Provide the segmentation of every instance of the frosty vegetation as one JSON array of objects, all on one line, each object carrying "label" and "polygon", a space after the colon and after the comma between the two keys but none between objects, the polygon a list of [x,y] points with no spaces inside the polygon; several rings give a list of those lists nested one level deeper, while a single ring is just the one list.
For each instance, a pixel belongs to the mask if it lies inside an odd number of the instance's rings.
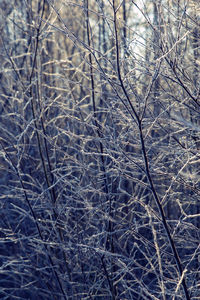
[{"label": "frosty vegetation", "polygon": [[0,166],[0,299],[115,300],[200,300],[200,80],[200,4],[198,0],[138,0],[134,1],[128,0],[0,0]]}]

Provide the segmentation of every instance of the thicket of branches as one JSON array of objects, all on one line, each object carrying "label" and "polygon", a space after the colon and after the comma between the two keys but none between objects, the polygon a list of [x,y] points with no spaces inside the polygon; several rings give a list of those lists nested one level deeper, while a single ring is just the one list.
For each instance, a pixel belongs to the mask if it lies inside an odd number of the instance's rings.
[{"label": "thicket of branches", "polygon": [[199,230],[200,218],[200,77],[199,72],[200,36],[199,1],[185,1],[153,0],[149,1],[87,0],[1,1],[0,5],[1,15],[0,61],[1,65],[0,102],[0,255],[0,298],[5,299],[150,299],[167,300],[200,299],[200,234]]}]

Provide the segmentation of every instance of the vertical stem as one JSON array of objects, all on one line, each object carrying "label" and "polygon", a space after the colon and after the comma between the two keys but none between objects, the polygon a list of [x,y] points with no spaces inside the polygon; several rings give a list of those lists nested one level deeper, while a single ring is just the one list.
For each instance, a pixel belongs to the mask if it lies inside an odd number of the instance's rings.
[{"label": "vertical stem", "polygon": [[[90,73],[90,78],[92,94],[92,102],[94,117],[94,123],[97,129],[97,133],[99,138],[101,139],[102,138],[102,134],[100,129],[100,125],[98,123],[96,109],[95,88],[94,80],[93,65],[92,55],[90,51],[89,55]],[[105,164],[104,155],[104,150],[102,142],[100,140],[99,144],[101,156],[100,155],[101,161],[101,166],[104,176],[103,181],[104,179],[104,190],[106,195],[106,199],[109,203],[109,215],[112,215],[112,208],[111,197],[109,197],[108,183],[107,181]],[[113,225],[111,221],[109,219],[107,227],[108,235],[106,239],[105,247],[108,248],[110,243],[110,246],[111,252],[114,253],[114,246],[112,233],[113,229]],[[87,41],[89,48],[91,47],[90,25],[89,20],[89,9],[88,0],[85,0],[86,18]],[[109,277],[108,273],[106,273],[113,300],[115,299],[116,291],[111,278]],[[105,264],[102,259],[102,263],[105,271]]]},{"label": "vertical stem", "polygon": [[[37,107],[34,95],[33,85],[32,80],[33,82],[33,77],[35,73],[35,69],[37,66],[37,57],[39,49],[39,39],[42,21],[43,16],[45,11],[45,6],[46,0],[43,1],[40,19],[38,26],[37,24],[36,34],[34,54],[32,64],[29,80],[30,88],[29,95],[31,99],[31,109],[36,133],[36,137],[43,170],[45,179],[49,192],[51,200],[52,206],[53,217],[56,226],[58,215],[55,207],[56,199],[56,194],[55,189],[56,188],[52,187],[53,183],[53,176],[52,171],[46,138],[46,134],[44,126],[43,117],[40,118],[40,125],[37,116],[37,110],[36,112]],[[63,242],[63,237],[62,230],[57,226],[57,236],[60,241]],[[62,254],[68,273],[70,278],[70,272],[66,260],[65,252],[62,250]],[[39,92],[38,81],[36,81],[37,93],[36,91],[39,108],[41,103],[39,102],[40,98]],[[39,126],[41,125],[44,135],[43,142],[39,135]],[[40,8],[40,4],[38,7],[38,15]],[[46,154],[47,166],[45,160],[45,156]],[[58,283],[62,288],[61,282]],[[44,145],[44,151],[42,150]]]},{"label": "vertical stem", "polygon": [[124,21],[123,28],[123,36],[124,56],[127,52],[127,32],[126,23],[127,19],[126,12],[126,0],[124,0],[123,3],[123,23]]},{"label": "vertical stem", "polygon": [[176,263],[180,276],[181,278],[183,275],[182,283],[183,289],[187,300],[190,300],[190,297],[186,283],[181,262],[174,242],[172,237],[170,233],[169,227],[167,223],[163,208],[162,207],[152,180],[150,172],[148,159],[145,146],[142,127],[142,122],[139,117],[130,99],[125,87],[122,79],[120,67],[119,44],[118,40],[117,19],[115,7],[115,0],[113,0],[114,25],[115,36],[116,52],[116,58],[117,66],[118,78],[121,85],[122,90],[132,110],[134,115],[137,122],[140,135],[140,137],[142,152],[144,160],[146,175],[148,179],[151,190],[158,208],[161,216],[162,222],[163,225],[168,238],[169,243],[175,259]]}]

